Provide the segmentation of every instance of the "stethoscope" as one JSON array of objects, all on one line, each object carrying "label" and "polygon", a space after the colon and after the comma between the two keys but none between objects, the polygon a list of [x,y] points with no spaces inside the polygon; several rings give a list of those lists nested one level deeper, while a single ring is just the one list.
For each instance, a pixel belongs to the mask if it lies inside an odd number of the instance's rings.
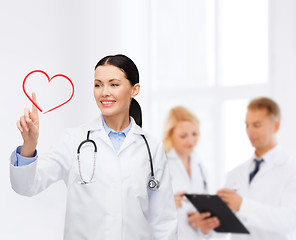
[{"label": "stethoscope", "polygon": [[[77,157],[79,173],[81,181],[82,182],[79,183],[84,184],[92,183],[95,174],[96,162],[97,146],[94,140],[89,139],[90,131],[88,131],[86,140],[82,141],[78,147],[77,152]],[[80,157],[81,147],[86,143],[92,143],[92,144],[94,147],[94,151],[93,170],[91,176],[89,180],[89,181],[84,180],[83,175],[82,177],[81,164]],[[150,190],[157,190],[159,187],[159,180],[156,179],[154,175],[154,171],[152,157],[149,145],[145,136],[143,135],[141,135],[143,138],[145,142],[146,147],[148,152],[150,165],[151,171],[147,186],[148,186]]]},{"label": "stethoscope", "polygon": [[199,168],[201,176],[203,181],[204,189],[205,190],[207,191],[207,183],[204,172],[203,171],[202,167],[200,163],[198,163]]}]

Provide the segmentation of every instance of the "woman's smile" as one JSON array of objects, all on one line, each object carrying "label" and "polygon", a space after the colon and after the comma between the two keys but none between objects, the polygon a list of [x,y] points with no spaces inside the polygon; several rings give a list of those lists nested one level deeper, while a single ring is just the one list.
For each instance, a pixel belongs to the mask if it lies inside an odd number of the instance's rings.
[{"label": "woman's smile", "polygon": [[117,102],[114,100],[104,100],[100,101],[103,107],[111,107]]}]

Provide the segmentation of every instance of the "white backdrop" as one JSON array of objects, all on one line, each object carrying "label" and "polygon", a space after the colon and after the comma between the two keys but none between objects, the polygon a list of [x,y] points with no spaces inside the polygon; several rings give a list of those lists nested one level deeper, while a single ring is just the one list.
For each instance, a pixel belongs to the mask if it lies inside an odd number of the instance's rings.
[{"label": "white backdrop", "polygon": [[[147,73],[147,56],[148,50],[147,23],[148,7],[143,2],[135,1],[118,1],[98,1],[54,0],[50,1],[26,0],[0,1],[0,24],[1,28],[0,49],[0,55],[1,69],[0,74],[1,88],[0,101],[2,113],[1,118],[1,139],[0,186],[1,191],[0,210],[0,239],[16,240],[23,239],[41,239],[45,240],[62,239],[63,234],[66,188],[62,182],[53,185],[46,191],[34,197],[30,198],[17,195],[10,187],[9,174],[9,157],[11,153],[17,146],[22,144],[22,139],[16,127],[16,122],[23,111],[24,107],[32,107],[22,90],[22,82],[25,76],[32,70],[39,69],[47,72],[50,77],[56,74],[64,74],[71,78],[75,86],[75,93],[73,99],[65,106],[47,114],[40,114],[40,135],[38,147],[39,154],[45,151],[56,140],[63,129],[81,124],[97,116],[99,112],[93,98],[93,76],[95,64],[104,56],[110,54],[122,53],[127,55],[135,61],[141,74],[142,89],[145,89],[145,80]],[[52,103],[52,99],[68,94],[69,87],[65,84],[56,89],[53,96],[47,96],[47,104]],[[142,91],[138,99],[141,103],[145,97],[145,91]],[[37,94],[41,98],[45,91],[38,89]],[[141,104],[145,110],[145,104]]]},{"label": "white backdrop", "polygon": [[[62,182],[56,184],[37,196],[30,198],[17,195],[10,187],[9,174],[9,156],[16,147],[22,144],[22,139],[16,127],[16,123],[24,108],[32,106],[22,91],[22,82],[27,73],[36,69],[44,70],[51,76],[61,73],[70,77],[75,85],[75,93],[72,101],[60,109],[44,115],[40,114],[40,136],[38,148],[39,153],[45,151],[57,138],[63,129],[79,125],[97,116],[99,112],[93,98],[92,88],[94,67],[98,60],[108,54],[124,53],[135,61],[139,69],[141,77],[141,91],[138,99],[144,113],[144,128],[160,138],[162,122],[152,122],[154,114],[162,114],[158,119],[164,119],[164,110],[159,111],[152,106],[158,106],[159,99],[165,100],[165,96],[158,95],[162,91],[155,91],[151,82],[156,68],[160,68],[153,47],[158,36],[151,37],[152,27],[157,25],[157,19],[151,19],[151,1],[154,5],[160,2],[167,5],[170,10],[169,1],[149,0],[114,0],[104,1],[54,0],[50,1],[36,0],[13,0],[0,2],[0,27],[1,31],[0,46],[0,80],[1,84],[0,93],[1,118],[0,131],[2,135],[0,147],[2,158],[0,162],[0,187],[1,191],[0,206],[0,239],[17,240],[26,238],[47,240],[62,239],[64,220],[66,189]],[[279,138],[281,142],[292,154],[295,148],[294,136],[296,131],[295,97],[296,81],[296,2],[292,0],[270,0],[270,16],[269,23],[270,41],[269,46],[270,70],[269,74],[270,86],[270,95],[280,103],[283,113],[283,122]],[[219,182],[225,175],[220,173],[218,167],[223,166],[225,159],[212,158],[212,173],[220,175]],[[214,127],[211,132],[215,138],[215,144],[222,147],[220,132]],[[203,121],[201,126],[216,126],[221,119],[208,117],[209,122]],[[59,97],[69,89],[65,86],[54,93],[53,98]],[[184,103],[195,100],[186,98],[186,94],[175,91]],[[164,12],[157,15],[173,17]],[[187,21],[193,21],[194,17],[187,16]],[[213,147],[203,143],[206,150]],[[200,111],[205,111],[209,108],[205,105]],[[254,96],[251,92],[243,96]],[[168,85],[176,83],[168,81]],[[49,96],[48,103],[52,102]],[[197,60],[202,64],[202,59]]]}]

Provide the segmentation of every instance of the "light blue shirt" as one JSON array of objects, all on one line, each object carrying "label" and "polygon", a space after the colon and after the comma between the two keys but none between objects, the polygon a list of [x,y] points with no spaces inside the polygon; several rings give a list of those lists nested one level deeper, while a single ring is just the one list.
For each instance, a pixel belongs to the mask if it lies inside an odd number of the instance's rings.
[{"label": "light blue shirt", "polygon": [[[116,152],[118,152],[127,134],[130,130],[132,125],[132,121],[130,119],[130,123],[129,126],[122,131],[117,132],[112,129],[108,127],[104,120],[103,116],[102,115],[102,120],[103,126],[110,139],[113,146]],[[22,147],[23,146],[19,146],[11,155],[11,164],[15,166],[25,166],[30,164],[37,160],[38,154],[37,156],[37,151],[36,149],[33,157],[25,157],[20,155]]]},{"label": "light blue shirt", "polygon": [[11,155],[11,164],[15,166],[25,166],[30,164],[36,161],[38,154],[37,156],[37,151],[36,149],[33,157],[25,157],[20,155],[22,148],[22,146],[19,146]]},{"label": "light blue shirt", "polygon": [[130,131],[132,124],[131,119],[129,126],[122,131],[117,132],[110,128],[109,128],[105,122],[103,116],[102,119],[103,126],[107,133],[109,137],[116,152],[118,152],[123,142],[126,137],[127,133]]}]

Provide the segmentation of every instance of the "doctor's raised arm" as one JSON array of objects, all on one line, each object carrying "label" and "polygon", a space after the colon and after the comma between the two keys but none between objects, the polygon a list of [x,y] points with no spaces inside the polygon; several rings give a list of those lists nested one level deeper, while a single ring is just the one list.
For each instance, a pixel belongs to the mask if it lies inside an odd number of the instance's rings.
[{"label": "doctor's raised arm", "polygon": [[[37,107],[33,104],[32,105],[32,110],[31,112],[29,108],[24,108],[24,115],[19,118],[21,119],[17,121],[17,126],[21,133],[24,142],[22,148],[20,155],[21,155],[25,157],[33,157],[35,152],[38,140],[39,134],[39,116]],[[37,104],[36,92],[35,94],[33,91],[32,96],[32,100]]]}]

